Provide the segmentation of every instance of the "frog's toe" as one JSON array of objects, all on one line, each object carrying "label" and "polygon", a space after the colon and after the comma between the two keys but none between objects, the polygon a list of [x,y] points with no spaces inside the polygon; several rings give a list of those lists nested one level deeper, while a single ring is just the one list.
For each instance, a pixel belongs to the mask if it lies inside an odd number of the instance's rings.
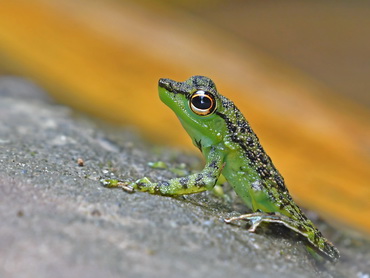
[{"label": "frog's toe", "polygon": [[119,180],[115,179],[100,179],[101,184],[105,186],[105,187],[112,188],[118,187],[118,185],[120,182]]},{"label": "frog's toe", "polygon": [[131,184],[132,188],[141,191],[147,191],[152,184],[150,180],[147,178],[145,177],[138,180]]},{"label": "frog's toe", "polygon": [[130,182],[120,181],[116,179],[101,179],[100,181],[105,187],[110,188],[120,188],[127,192],[132,192],[135,190]]},{"label": "frog's toe", "polygon": [[134,188],[131,183],[123,182],[121,182],[117,184],[117,188],[118,187],[127,192],[131,193],[135,191]]}]

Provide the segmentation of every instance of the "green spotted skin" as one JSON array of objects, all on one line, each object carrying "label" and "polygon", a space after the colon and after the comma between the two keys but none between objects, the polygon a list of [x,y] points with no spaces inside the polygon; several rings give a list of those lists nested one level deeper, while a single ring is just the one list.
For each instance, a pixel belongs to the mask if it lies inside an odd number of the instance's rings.
[{"label": "green spotted skin", "polygon": [[326,258],[334,262],[339,259],[339,252],[321,233],[294,202],[287,189],[284,180],[261,145],[258,138],[244,117],[232,101],[218,93],[215,85],[211,79],[203,76],[194,76],[183,82],[178,82],[168,79],[159,79],[159,94],[162,101],[174,111],[183,126],[193,141],[194,145],[198,147],[206,159],[206,166],[200,173],[163,182],[154,183],[145,178],[139,180],[131,185],[134,189],[151,193],[170,196],[196,193],[211,189],[217,181],[221,172],[233,188],[253,213],[226,220],[227,223],[236,220],[246,220],[253,224],[250,231],[254,231],[261,222],[273,222],[282,224],[307,238],[309,249],[314,250],[313,253]]}]

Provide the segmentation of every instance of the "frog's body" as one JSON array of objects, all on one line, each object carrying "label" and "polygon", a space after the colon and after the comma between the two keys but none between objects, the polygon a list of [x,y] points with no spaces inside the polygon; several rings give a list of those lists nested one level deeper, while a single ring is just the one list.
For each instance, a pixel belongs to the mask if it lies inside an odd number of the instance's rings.
[{"label": "frog's body", "polygon": [[210,189],[214,186],[221,172],[237,193],[254,213],[228,219],[225,221],[247,220],[253,223],[249,231],[254,231],[261,222],[271,222],[280,223],[306,237],[312,248],[334,262],[340,257],[336,248],[328,241],[322,235],[308,218],[302,212],[292,199],[285,185],[283,178],[274,166],[271,160],[262,147],[256,135],[234,103],[218,93],[214,84],[209,78],[201,76],[194,76],[184,82],[178,82],[168,79],[159,79],[159,93],[161,100],[173,110],[192,139],[194,144],[200,149],[206,160],[206,166],[202,172],[185,177],[173,179],[165,182],[153,183],[145,178],[139,180],[130,186],[141,191],[147,191],[153,194],[170,195],[190,194]]}]

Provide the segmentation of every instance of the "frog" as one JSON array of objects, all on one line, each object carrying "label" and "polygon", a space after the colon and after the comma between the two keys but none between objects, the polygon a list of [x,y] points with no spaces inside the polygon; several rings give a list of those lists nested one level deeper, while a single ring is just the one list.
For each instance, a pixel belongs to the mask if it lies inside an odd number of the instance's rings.
[{"label": "frog", "polygon": [[316,258],[323,258],[336,263],[340,256],[336,247],[328,240],[322,234],[306,216],[292,198],[285,184],[285,180],[263,148],[259,139],[244,116],[231,100],[220,94],[216,88],[215,83],[208,77],[196,75],[183,82],[179,82],[166,78],[159,79],[158,86],[159,96],[162,102],[172,109],[197,148],[201,151],[205,159],[205,168],[199,172],[165,181],[153,182],[145,177],[130,183],[111,183],[112,187],[120,185],[124,189],[131,192],[135,190],[165,196],[175,196],[198,193],[213,189],[221,175],[226,179],[236,193],[242,200],[251,213],[223,219],[227,224],[240,220],[248,221],[250,225],[248,231],[255,232],[261,223],[276,223],[284,226],[302,236],[306,243],[307,250]]}]

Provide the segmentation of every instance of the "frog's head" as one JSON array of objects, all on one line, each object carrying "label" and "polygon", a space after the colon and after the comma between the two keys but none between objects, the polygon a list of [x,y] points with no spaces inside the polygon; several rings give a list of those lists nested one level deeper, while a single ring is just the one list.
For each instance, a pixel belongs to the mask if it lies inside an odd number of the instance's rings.
[{"label": "frog's head", "polygon": [[168,79],[159,79],[159,94],[162,101],[173,110],[181,122],[183,126],[194,142],[199,148],[199,141],[203,147],[209,147],[222,141],[227,129],[225,122],[217,113],[218,109],[222,108],[222,97],[218,93],[215,85],[211,79],[203,76],[194,76],[183,82],[178,82]]}]

